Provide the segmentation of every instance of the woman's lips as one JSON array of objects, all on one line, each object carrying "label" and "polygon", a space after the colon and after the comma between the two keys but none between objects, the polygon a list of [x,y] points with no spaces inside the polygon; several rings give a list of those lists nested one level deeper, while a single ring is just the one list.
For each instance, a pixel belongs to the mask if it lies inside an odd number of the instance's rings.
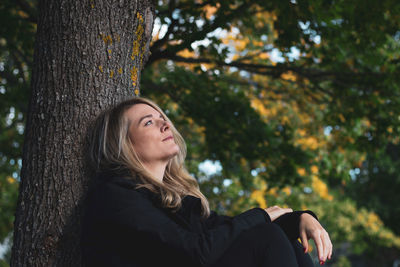
[{"label": "woman's lips", "polygon": [[162,140],[162,141],[166,141],[172,139],[174,138],[172,136],[168,136],[168,137]]}]

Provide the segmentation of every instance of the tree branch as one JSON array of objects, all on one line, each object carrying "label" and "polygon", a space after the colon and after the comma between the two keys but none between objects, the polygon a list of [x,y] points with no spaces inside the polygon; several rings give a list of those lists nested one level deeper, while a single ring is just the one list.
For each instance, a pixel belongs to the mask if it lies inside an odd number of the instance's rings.
[{"label": "tree branch", "polygon": [[[190,46],[194,41],[204,39],[207,35],[209,33],[222,26],[224,21],[228,21],[232,20],[235,15],[242,15],[244,8],[246,8],[247,3],[245,1],[243,4],[232,10],[229,10],[230,13],[218,16],[212,21],[206,20],[201,30],[195,30],[196,34],[191,33],[191,32],[186,30],[184,31],[174,30],[174,27],[169,26],[167,34],[174,34],[175,38],[184,41],[180,44],[170,46],[169,49],[173,48],[172,49],[176,51],[179,51]],[[161,51],[157,49],[162,45],[159,44],[165,44],[168,39],[166,39],[167,33],[163,39],[158,42],[155,42],[150,49],[151,55],[146,65],[150,65],[157,60],[163,58],[163,54],[166,50]],[[178,5],[175,9],[184,9],[183,6]],[[169,14],[167,14],[169,18],[172,18],[172,12]]]},{"label": "tree branch", "polygon": [[225,66],[231,67],[235,67],[239,69],[248,71],[252,73],[263,75],[268,75],[278,77],[282,74],[288,71],[292,71],[299,75],[307,78],[316,80],[321,79],[328,77],[334,78],[345,77],[365,77],[365,75],[380,77],[384,74],[373,72],[365,72],[361,73],[347,72],[323,71],[318,69],[298,67],[294,66],[289,66],[285,64],[279,64],[275,66],[269,65],[251,63],[247,63],[239,62],[235,61],[228,63],[224,61],[212,60],[205,58],[190,58],[178,56],[171,53],[167,53],[165,50],[161,55],[160,59],[169,59],[178,62],[197,64],[215,64],[220,67]]}]

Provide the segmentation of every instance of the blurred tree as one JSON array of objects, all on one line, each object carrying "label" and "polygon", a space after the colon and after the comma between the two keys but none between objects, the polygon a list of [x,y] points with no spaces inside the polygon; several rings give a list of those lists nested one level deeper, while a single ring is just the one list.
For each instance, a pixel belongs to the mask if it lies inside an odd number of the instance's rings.
[{"label": "blurred tree", "polygon": [[346,188],[347,194],[357,200],[359,206],[362,206],[375,211],[382,219],[388,227],[392,229],[398,235],[400,235],[400,226],[398,223],[400,219],[400,207],[395,204],[400,202],[400,196],[398,193],[400,186],[400,178],[399,174],[400,166],[399,144],[388,143],[385,148],[374,154],[369,155],[357,171],[353,174],[354,178]]}]

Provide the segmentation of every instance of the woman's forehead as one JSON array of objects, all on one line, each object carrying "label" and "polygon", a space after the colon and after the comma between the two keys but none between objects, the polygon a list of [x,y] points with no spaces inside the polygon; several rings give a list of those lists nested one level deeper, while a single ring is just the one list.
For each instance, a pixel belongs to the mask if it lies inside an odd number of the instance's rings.
[{"label": "woman's forehead", "polygon": [[133,122],[137,122],[138,121],[144,116],[151,115],[158,117],[162,114],[157,110],[151,106],[147,104],[141,103],[137,104],[136,104],[131,107],[126,111],[126,115],[129,121]]}]

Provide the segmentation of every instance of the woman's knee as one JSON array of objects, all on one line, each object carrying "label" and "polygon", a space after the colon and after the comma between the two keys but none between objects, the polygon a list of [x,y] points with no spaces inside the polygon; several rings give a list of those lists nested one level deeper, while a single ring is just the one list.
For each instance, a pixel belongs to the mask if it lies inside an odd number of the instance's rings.
[{"label": "woman's knee", "polygon": [[248,230],[242,237],[242,241],[246,243],[247,240],[254,247],[258,248],[267,246],[270,244],[276,244],[282,242],[286,242],[290,244],[288,239],[283,231],[278,225],[272,223],[266,224],[260,224]]},{"label": "woman's knee", "polygon": [[276,224],[272,223],[271,223],[263,225],[261,232],[262,231],[263,232],[265,236],[267,236],[269,240],[273,241],[286,240],[288,241],[287,237],[283,230],[282,231],[281,227]]},{"label": "woman's knee", "polygon": [[296,261],[296,257],[291,243],[282,229],[277,224],[271,223],[261,227],[259,234],[258,239],[263,240],[261,245],[257,247],[257,255],[265,255],[260,257],[262,261],[260,266],[298,266]]}]

